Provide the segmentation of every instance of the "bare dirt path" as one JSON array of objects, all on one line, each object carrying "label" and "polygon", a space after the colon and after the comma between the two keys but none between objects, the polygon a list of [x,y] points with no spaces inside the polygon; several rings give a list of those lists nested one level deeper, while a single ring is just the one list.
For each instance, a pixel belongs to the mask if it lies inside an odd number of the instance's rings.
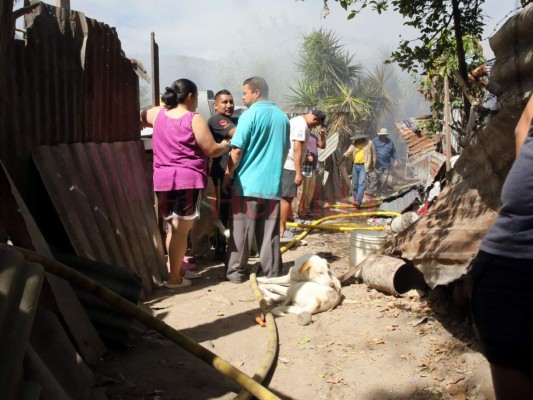
[{"label": "bare dirt path", "polygon": [[[493,398],[488,364],[478,351],[478,346],[470,326],[451,304],[451,295],[448,289],[436,289],[422,297],[415,291],[412,296],[398,298],[369,289],[365,284],[354,283],[343,287],[344,302],[331,312],[314,315],[312,325],[299,326],[294,315],[276,319],[279,337],[279,356],[267,387],[283,399],[465,399],[480,400]],[[267,329],[256,324],[253,318],[259,307],[248,283],[234,284],[223,280],[223,265],[212,261],[210,252],[198,265],[205,277],[195,281],[193,286],[180,292],[162,289],[146,303],[158,317],[251,376],[260,366],[267,347]],[[240,389],[209,366],[154,332],[140,327],[132,337],[130,349],[126,352],[111,351],[95,369],[99,383],[111,399],[233,399]],[[290,250],[282,256],[287,270],[297,256],[307,253],[319,254],[329,260],[335,273],[340,275],[348,270],[350,234],[322,231],[305,237],[306,244]]]}]

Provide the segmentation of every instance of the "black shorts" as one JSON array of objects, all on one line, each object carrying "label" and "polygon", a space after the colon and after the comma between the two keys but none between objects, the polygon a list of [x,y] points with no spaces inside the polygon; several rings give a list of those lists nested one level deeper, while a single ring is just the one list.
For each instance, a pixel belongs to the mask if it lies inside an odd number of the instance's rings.
[{"label": "black shorts", "polygon": [[156,192],[158,200],[159,210],[160,215],[166,220],[170,220],[174,218],[189,220],[198,218],[200,215],[200,210],[202,194],[202,189],[183,189],[181,190],[175,190],[164,192]]},{"label": "black shorts", "polygon": [[282,180],[282,197],[295,197],[297,193],[297,187],[294,181],[296,176],[296,172],[292,170],[283,169]]},{"label": "black shorts", "polygon": [[489,362],[496,365],[516,369],[533,377],[533,259],[516,259],[492,255],[481,251],[472,262],[469,273],[472,277],[471,307],[474,324],[483,346],[485,355]]}]

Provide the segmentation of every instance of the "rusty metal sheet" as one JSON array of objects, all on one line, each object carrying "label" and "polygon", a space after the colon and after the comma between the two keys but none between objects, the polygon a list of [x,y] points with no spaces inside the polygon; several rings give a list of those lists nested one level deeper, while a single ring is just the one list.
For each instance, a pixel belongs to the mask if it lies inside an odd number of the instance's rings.
[{"label": "rusty metal sheet", "polygon": [[[384,201],[379,207],[379,211],[390,212],[396,212],[401,213],[411,206],[412,206],[415,201],[420,200],[419,189],[415,188],[408,191],[393,199],[389,199]],[[413,186],[418,186],[417,184]]]},{"label": "rusty metal sheet", "polygon": [[152,292],[154,285],[161,281],[161,274],[165,269],[165,265],[162,242],[157,223],[152,198],[152,192],[148,185],[142,141],[114,143],[95,143],[49,146],[40,146],[34,149],[33,157],[43,181],[65,229],[77,254],[91,259],[129,269],[138,275],[142,282],[144,295],[148,295]]},{"label": "rusty metal sheet", "polygon": [[480,130],[471,144],[465,149],[455,164],[453,176],[428,212],[409,228],[398,235],[389,245],[385,252],[398,254],[404,259],[410,260],[424,275],[425,280],[432,288],[438,285],[445,285],[457,279],[464,274],[472,258],[477,254],[481,241],[497,215],[497,210],[500,204],[501,187],[514,160],[514,128],[520,115],[521,107],[502,111],[492,118],[484,129]]},{"label": "rusty metal sheet", "polygon": [[0,338],[0,355],[0,398],[9,400],[18,398],[17,394],[22,384],[22,370],[24,356],[28,343],[44,277],[44,268],[38,264],[26,262],[22,254],[9,246],[3,244],[0,248]]},{"label": "rusty metal sheet", "polygon": [[418,134],[409,129],[405,124],[401,123],[396,123],[395,126],[399,134],[399,137],[405,142],[407,146],[408,158],[411,159],[425,155],[428,152],[434,151],[436,147],[436,143],[435,139],[429,138],[423,133]]},{"label": "rusty metal sheet", "polygon": [[130,141],[140,139],[138,119],[139,101],[139,79],[122,50],[116,29],[103,23],[87,19],[83,13],[57,8],[40,2],[31,13],[25,16],[28,26],[26,40],[14,39],[11,24],[7,35],[2,23],[0,51],[2,71],[0,83],[0,156],[31,212],[39,218],[38,223],[50,226],[59,225],[54,213],[44,210],[38,187],[35,183],[39,178],[31,163],[30,151],[36,145],[51,145],[61,143]]}]

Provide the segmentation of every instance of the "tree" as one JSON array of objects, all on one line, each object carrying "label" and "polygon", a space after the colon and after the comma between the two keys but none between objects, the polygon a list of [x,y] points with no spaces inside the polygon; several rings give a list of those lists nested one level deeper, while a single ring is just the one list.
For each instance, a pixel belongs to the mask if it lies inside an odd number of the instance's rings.
[{"label": "tree", "polygon": [[[455,0],[444,0],[440,1],[428,0],[335,0],[346,10],[353,7],[349,12],[348,19],[354,18],[361,10],[369,6],[374,10],[380,13],[388,9],[390,5],[406,19],[405,25],[411,26],[419,31],[419,37],[413,40],[402,39],[397,49],[392,52],[389,62],[396,62],[403,69],[414,74],[430,71],[437,69],[436,60],[443,54],[455,53],[457,59],[459,72],[463,79],[467,82],[468,67],[462,40],[464,36],[480,37],[483,31],[484,21],[481,5],[485,0],[471,0],[467,1]],[[455,41],[447,40],[449,31],[454,31]],[[465,97],[465,109],[467,113],[470,105]],[[325,8],[329,0],[324,0]]]},{"label": "tree", "polygon": [[294,88],[290,88],[293,94],[289,99],[293,107],[304,109],[315,108],[322,108],[327,112],[330,123],[330,131],[351,135],[355,129],[364,130],[374,127],[381,116],[392,109],[393,103],[385,88],[385,83],[392,75],[386,71],[388,67],[383,65],[376,67],[374,74],[364,73],[361,65],[353,62],[353,57],[346,51],[336,35],[331,31],[317,30],[305,36],[301,44],[297,68],[301,75]]}]

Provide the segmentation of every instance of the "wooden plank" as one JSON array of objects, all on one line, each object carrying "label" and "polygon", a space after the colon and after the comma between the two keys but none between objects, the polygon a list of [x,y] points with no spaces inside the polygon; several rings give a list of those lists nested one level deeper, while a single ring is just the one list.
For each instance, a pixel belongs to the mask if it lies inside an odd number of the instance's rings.
[{"label": "wooden plank", "polygon": [[[54,297],[54,299],[65,326],[82,357],[88,362],[96,362],[106,352],[106,348],[70,285],[63,279],[48,273],[44,274]],[[31,214],[10,177],[2,162],[0,161],[3,173],[6,177],[11,187],[11,192],[17,203],[19,211],[23,218],[36,252],[48,258],[54,259],[50,249]]]}]

